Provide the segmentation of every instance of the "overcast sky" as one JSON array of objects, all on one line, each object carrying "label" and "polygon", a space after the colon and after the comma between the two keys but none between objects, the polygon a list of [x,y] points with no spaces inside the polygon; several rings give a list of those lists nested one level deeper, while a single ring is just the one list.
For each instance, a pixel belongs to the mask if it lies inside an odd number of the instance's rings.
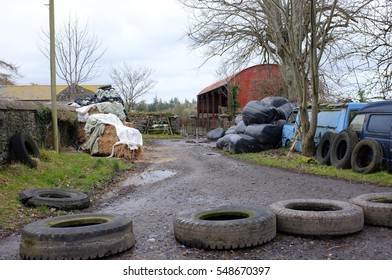
[{"label": "overcast sky", "polygon": [[[209,62],[200,68],[203,58],[188,48],[189,43],[184,36],[187,28],[188,18],[182,6],[174,0],[54,0],[56,25],[67,22],[69,15],[77,17],[81,26],[88,24],[88,30],[103,41],[103,48],[108,48],[100,62],[102,73],[100,77],[87,83],[92,84],[105,84],[112,83],[109,75],[111,68],[120,66],[125,62],[130,63],[135,67],[147,67],[155,70],[151,78],[159,82],[150,94],[142,97],[137,101],[145,100],[150,103],[155,96],[165,101],[169,101],[172,97],[177,97],[182,101],[195,99],[197,93],[217,80],[215,72],[219,65],[217,60]],[[17,65],[23,77],[16,81],[18,85],[39,84],[50,84],[50,72],[49,62],[39,49],[42,44],[42,30],[49,31],[49,9],[46,5],[50,0],[19,0],[15,1],[1,1],[1,9],[0,24],[1,28],[0,45],[0,59]],[[66,84],[61,80],[57,78],[57,84]]]}]

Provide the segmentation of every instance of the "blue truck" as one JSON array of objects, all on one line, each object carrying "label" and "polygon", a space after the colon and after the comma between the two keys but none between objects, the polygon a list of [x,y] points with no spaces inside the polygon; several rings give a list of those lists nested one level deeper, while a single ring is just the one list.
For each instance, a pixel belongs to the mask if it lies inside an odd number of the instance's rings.
[{"label": "blue truck", "polygon": [[[326,155],[329,151],[329,146],[324,138],[329,138],[341,131],[346,129],[356,113],[368,103],[352,102],[345,103],[331,103],[319,104],[319,109],[317,127],[314,138],[315,144],[317,147],[322,140],[323,146],[323,151],[318,152]],[[287,123],[283,126],[282,135],[282,147],[290,147],[294,143],[293,149],[298,152],[302,151],[301,135],[300,130],[300,117],[298,112],[298,108],[295,108],[289,117]],[[309,119],[311,115],[311,107],[308,111]],[[322,139],[327,132],[329,133]]]},{"label": "blue truck", "polygon": [[[354,146],[350,157],[352,169],[359,173],[372,173],[384,168],[390,172],[392,171],[392,100],[386,100],[384,101],[378,101],[370,103],[361,109],[356,115],[348,127],[347,132],[353,132],[358,138],[358,143]],[[340,154],[338,150],[333,153]]]}]

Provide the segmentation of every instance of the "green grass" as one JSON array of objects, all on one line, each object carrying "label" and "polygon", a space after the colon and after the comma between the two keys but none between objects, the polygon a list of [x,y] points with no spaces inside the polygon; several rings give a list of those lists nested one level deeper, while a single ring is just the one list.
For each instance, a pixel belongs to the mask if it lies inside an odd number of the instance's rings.
[{"label": "green grass", "polygon": [[185,137],[182,135],[176,134],[170,135],[172,134],[143,134],[143,138],[146,139],[182,139]]},{"label": "green grass", "polygon": [[[113,178],[124,171],[132,169],[132,163],[114,158],[96,158],[84,153],[58,153],[43,150],[41,152],[42,160],[38,162],[37,168],[33,169],[21,164],[12,164],[1,167],[0,172],[0,233],[9,233],[20,228],[25,224],[43,217],[65,214],[66,212],[43,207],[32,208],[24,206],[18,199],[19,195],[26,189],[41,188],[57,188],[81,191],[93,195],[110,189]],[[262,165],[292,170],[296,172],[313,174],[344,179],[351,181],[371,183],[383,186],[392,186],[392,174],[384,171],[371,174],[359,174],[349,170],[339,170],[332,166],[328,166],[318,163],[312,158],[307,158],[295,153],[290,153],[284,149],[264,151],[260,153],[232,154],[225,153],[227,156]],[[158,138],[179,139],[183,136],[174,137],[168,134],[163,135],[144,135],[148,142],[148,138]]]},{"label": "green grass", "polygon": [[92,157],[85,153],[58,153],[42,150],[41,153],[42,158],[38,163],[37,168],[33,169],[21,164],[16,163],[4,166],[0,170],[0,231],[11,231],[19,228],[23,225],[36,219],[56,214],[62,214],[62,212],[44,207],[30,208],[23,205],[18,199],[20,193],[27,189],[44,188],[56,188],[74,190],[92,194],[102,191],[110,187],[110,183],[118,172],[132,169],[132,163],[113,158],[102,158]]},{"label": "green grass", "polygon": [[362,174],[353,172],[351,169],[337,169],[333,166],[329,166],[316,162],[314,158],[304,157],[296,153],[291,153],[285,149],[280,149],[276,150],[269,150],[258,153],[234,154],[229,156],[236,158],[258,164],[274,167],[287,169],[302,173],[314,174],[343,179],[351,181],[370,183],[385,186],[392,186],[392,174],[385,171],[381,171],[373,174]]}]

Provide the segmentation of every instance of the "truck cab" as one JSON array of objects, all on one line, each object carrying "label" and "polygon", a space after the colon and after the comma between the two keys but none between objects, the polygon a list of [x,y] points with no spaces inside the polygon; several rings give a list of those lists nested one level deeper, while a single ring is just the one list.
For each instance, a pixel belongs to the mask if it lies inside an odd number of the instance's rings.
[{"label": "truck cab", "polygon": [[392,170],[392,100],[388,100],[386,101],[378,101],[370,103],[359,111],[348,127],[347,129],[355,132],[360,140],[365,139],[371,139],[377,141],[382,147],[383,160],[382,164],[390,171]]},{"label": "truck cab", "polygon": [[[350,102],[345,103],[331,103],[319,104],[318,122],[315,135],[314,136],[315,145],[317,146],[322,136],[327,132],[332,132],[336,134],[343,130],[345,130],[356,113],[368,103]],[[298,108],[295,108],[289,117],[287,123],[283,126],[282,135],[282,147],[290,147],[295,141],[294,150],[298,152],[302,152],[302,147],[300,129],[300,117],[298,112]],[[309,119],[311,119],[311,108],[308,108]]]}]

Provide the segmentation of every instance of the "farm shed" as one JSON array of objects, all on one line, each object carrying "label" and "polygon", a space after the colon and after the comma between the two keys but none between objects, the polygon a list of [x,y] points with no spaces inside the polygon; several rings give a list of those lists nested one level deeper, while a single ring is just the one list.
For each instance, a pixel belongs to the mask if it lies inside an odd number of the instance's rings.
[{"label": "farm shed", "polygon": [[239,108],[242,109],[250,100],[259,100],[267,96],[281,96],[282,81],[279,66],[275,64],[263,64],[250,67],[213,84],[203,89],[197,96],[197,118],[199,126],[207,128],[213,128],[219,126],[218,115],[224,113],[224,108],[230,108],[230,93],[229,87],[238,86],[237,99],[239,103]]}]

